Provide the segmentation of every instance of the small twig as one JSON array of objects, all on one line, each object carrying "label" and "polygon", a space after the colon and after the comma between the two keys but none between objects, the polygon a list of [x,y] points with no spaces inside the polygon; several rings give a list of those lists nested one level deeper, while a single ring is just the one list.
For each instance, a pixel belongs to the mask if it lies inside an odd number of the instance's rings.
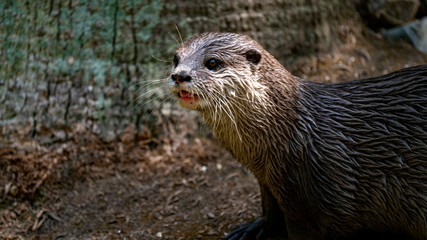
[{"label": "small twig", "polygon": [[36,219],[31,229],[33,231],[37,231],[42,225],[46,220],[47,218],[47,216],[44,216],[44,214],[46,211],[47,210],[43,209],[39,211],[36,216]]},{"label": "small twig", "polygon": [[40,229],[45,222],[49,217],[56,221],[61,222],[63,222],[64,221],[55,214],[51,212],[46,210],[47,209],[42,209],[37,213],[35,222],[31,228],[32,231],[36,231]]},{"label": "small twig", "polygon": [[64,221],[54,213],[52,212],[47,212],[47,215],[53,219],[57,221],[62,223]]}]

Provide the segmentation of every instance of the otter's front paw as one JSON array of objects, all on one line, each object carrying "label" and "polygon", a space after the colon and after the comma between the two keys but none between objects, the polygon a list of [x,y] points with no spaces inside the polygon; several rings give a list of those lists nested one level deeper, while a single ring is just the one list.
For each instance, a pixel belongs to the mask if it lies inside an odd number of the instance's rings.
[{"label": "otter's front paw", "polygon": [[266,226],[265,221],[261,218],[260,218],[248,223],[244,223],[240,225],[239,225],[230,232],[227,236],[222,239],[225,240],[256,240],[277,239],[285,239],[284,235],[277,232],[272,232],[271,230],[267,230],[269,226]]}]

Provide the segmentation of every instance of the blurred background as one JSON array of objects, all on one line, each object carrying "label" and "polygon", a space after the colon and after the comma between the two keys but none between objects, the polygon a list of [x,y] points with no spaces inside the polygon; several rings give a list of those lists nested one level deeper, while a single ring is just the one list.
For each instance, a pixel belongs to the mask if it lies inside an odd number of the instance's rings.
[{"label": "blurred background", "polygon": [[169,94],[166,83],[174,52],[178,45],[192,36],[207,31],[235,32],[250,35],[294,74],[312,81],[331,83],[384,74],[405,67],[427,63],[427,1],[423,0],[251,0],[218,1],[184,0],[1,0],[0,8],[0,239],[218,239],[237,223],[255,218],[260,213],[258,189],[253,177],[232,160],[216,141],[212,134],[195,113],[180,108]]}]

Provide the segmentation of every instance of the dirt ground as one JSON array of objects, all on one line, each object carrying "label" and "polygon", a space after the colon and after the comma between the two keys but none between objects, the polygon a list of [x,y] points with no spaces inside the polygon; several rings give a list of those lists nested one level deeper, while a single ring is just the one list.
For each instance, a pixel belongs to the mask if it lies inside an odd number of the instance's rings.
[{"label": "dirt ground", "polygon": [[[1,213],[1,239],[192,239],[216,237],[227,231],[234,223],[254,218],[258,213],[259,198],[255,180],[236,163],[214,141],[197,139],[186,144],[164,143],[152,150],[143,143],[138,144],[118,142],[109,144],[102,143],[94,136],[79,136],[62,146],[60,144],[46,148],[34,141],[23,143],[28,147],[3,149],[2,157],[16,166],[1,166],[5,168],[13,167],[22,168],[40,168],[48,177],[38,179],[43,186],[33,198],[33,189],[38,187],[38,182],[29,186],[19,186],[29,190],[13,200],[14,193],[10,186],[6,197],[9,201],[3,202]],[[30,172],[20,174],[20,181],[28,183],[34,181]],[[39,162],[33,164],[45,164],[45,168],[34,166],[27,167],[36,158],[40,158]]]},{"label": "dirt ground", "polygon": [[[23,133],[28,132],[28,126],[23,126],[22,132],[11,135],[0,134],[0,239],[218,239],[231,230],[234,225],[256,218],[260,213],[260,196],[255,178],[233,160],[214,138],[204,138],[190,137],[185,131],[174,132],[154,138],[143,134],[135,141],[134,130],[131,126],[118,140],[104,142],[95,134],[91,133],[89,123],[82,124],[63,130],[46,129],[44,134],[34,139],[27,138]],[[343,44],[329,53],[307,58],[291,65],[291,71],[298,75],[314,81],[333,82],[378,75],[409,66],[427,63],[427,57],[405,43],[391,44],[385,42],[373,32],[366,30],[356,32],[350,26],[341,28]],[[176,122],[171,121],[163,127],[172,127]]]}]

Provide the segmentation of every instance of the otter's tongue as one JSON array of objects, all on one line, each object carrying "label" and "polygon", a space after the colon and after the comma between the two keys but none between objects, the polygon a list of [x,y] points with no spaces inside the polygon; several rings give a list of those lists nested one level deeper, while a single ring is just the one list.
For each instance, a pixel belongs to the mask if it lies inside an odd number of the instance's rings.
[{"label": "otter's tongue", "polygon": [[181,90],[180,93],[181,99],[184,101],[188,101],[197,100],[198,98],[199,97],[195,94],[191,94],[191,93],[184,90]]}]

